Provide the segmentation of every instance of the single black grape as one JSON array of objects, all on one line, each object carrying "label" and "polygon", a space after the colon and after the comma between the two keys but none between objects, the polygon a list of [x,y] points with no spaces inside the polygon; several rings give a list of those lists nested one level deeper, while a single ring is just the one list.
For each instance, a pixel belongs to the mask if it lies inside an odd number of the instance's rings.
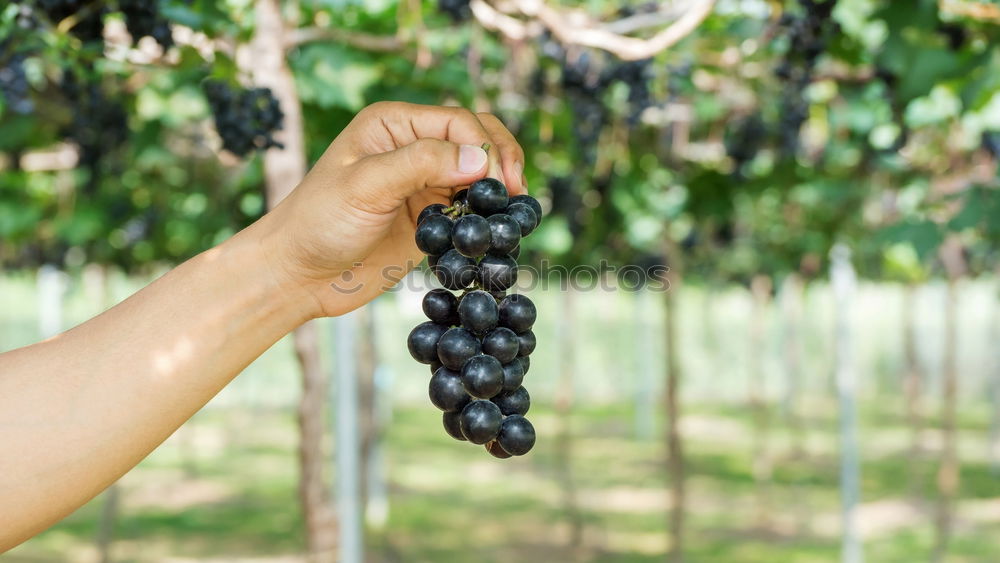
[{"label": "single black grape", "polygon": [[411,355],[416,361],[426,364],[430,364],[436,360],[438,356],[437,347],[439,341],[448,329],[448,327],[429,321],[427,321],[414,328],[410,333],[407,340],[407,346]]},{"label": "single black grape", "polygon": [[533,209],[528,205],[524,203],[513,203],[507,206],[505,214],[510,216],[520,227],[520,233],[521,237],[527,237],[538,225],[537,216]]},{"label": "single black grape", "polygon": [[523,372],[525,375],[529,372],[530,364],[530,356],[521,356],[517,358],[520,362],[522,364]]},{"label": "single black grape", "polygon": [[485,291],[477,290],[464,295],[458,305],[458,315],[463,327],[477,334],[482,334],[496,327],[499,319],[498,307],[495,298]]},{"label": "single black grape", "polygon": [[458,299],[450,291],[443,289],[433,289],[424,296],[422,303],[422,309],[425,315],[431,320],[437,323],[450,326],[458,324]]},{"label": "single black grape", "polygon": [[484,289],[491,292],[498,291],[504,291],[515,285],[517,278],[517,262],[508,256],[498,256],[488,255],[480,261],[477,270],[478,278],[481,285]]},{"label": "single black grape", "polygon": [[487,400],[474,400],[463,409],[460,418],[461,430],[464,437],[471,442],[477,444],[484,444],[495,438],[499,431],[503,417],[498,406]]},{"label": "single black grape", "polygon": [[502,389],[505,391],[513,391],[522,385],[524,377],[524,372],[523,367],[520,361],[512,361],[502,366]]},{"label": "single black grape", "polygon": [[465,188],[455,193],[452,197],[451,201],[452,205],[463,204],[467,202],[468,198],[469,189]]},{"label": "single black grape", "polygon": [[496,213],[502,212],[508,206],[508,195],[506,187],[498,180],[493,178],[484,178],[472,184],[469,189],[468,196],[468,202],[474,212],[487,217]]},{"label": "single black grape", "polygon": [[527,390],[522,385],[512,391],[503,391],[490,400],[499,407],[502,414],[506,416],[513,415],[525,415],[530,408],[530,396]]},{"label": "single black grape", "polygon": [[519,348],[518,356],[529,356],[534,351],[536,344],[536,338],[534,333],[530,330],[518,334]]},{"label": "single black grape", "polygon": [[430,380],[428,392],[432,404],[443,411],[460,411],[472,400],[463,385],[463,377],[458,373],[443,367],[434,373]]},{"label": "single black grape", "polygon": [[418,225],[426,218],[432,215],[443,215],[443,211],[447,209],[447,205],[437,203],[429,205],[422,210],[418,216],[416,223]]},{"label": "single black grape", "polygon": [[439,282],[446,288],[452,290],[464,289],[473,283],[479,273],[476,263],[473,259],[463,256],[455,248],[446,252],[437,260],[432,269]]},{"label": "single black grape", "polygon": [[484,353],[494,357],[503,364],[513,361],[517,356],[519,346],[519,342],[514,331],[505,327],[499,327],[492,330],[485,335],[482,340],[482,349]]},{"label": "single black grape", "polygon": [[510,215],[498,213],[488,217],[489,228],[490,232],[490,240],[489,253],[496,255],[506,255],[510,253],[519,245],[521,238],[521,229],[519,225]]},{"label": "single black grape", "polygon": [[481,352],[481,345],[479,340],[472,332],[460,327],[454,327],[443,333],[437,343],[437,355],[442,364],[449,369],[458,372],[467,360]]},{"label": "single black grape", "polygon": [[[535,430],[530,422],[522,416],[518,415],[512,415],[505,418],[502,422],[496,440],[505,451],[516,456],[524,455],[530,451],[535,443],[536,437]],[[464,420],[464,410],[463,412],[463,422]]]},{"label": "single black grape", "polygon": [[507,459],[513,456],[505,451],[499,444],[496,440],[492,440],[485,445],[485,448],[490,455],[499,459]]},{"label": "single black grape", "polygon": [[424,219],[417,227],[415,236],[417,247],[426,255],[442,255],[452,247],[452,233],[454,222],[449,218],[441,214],[436,215],[432,214]]},{"label": "single black grape", "polygon": [[452,236],[454,247],[459,253],[471,258],[483,257],[490,248],[491,238],[491,229],[489,223],[483,216],[472,214],[459,218],[455,223]]},{"label": "single black grape", "polygon": [[531,329],[537,317],[537,310],[534,304],[528,297],[518,294],[511,294],[506,297],[500,302],[499,309],[499,322],[500,326],[506,327],[517,333],[522,333]]},{"label": "single black grape", "polygon": [[457,440],[462,441],[467,441],[461,430],[461,411],[455,411],[451,412],[446,412],[442,413],[442,421],[447,434]]},{"label": "single black grape", "polygon": [[505,369],[496,358],[483,354],[479,354],[466,361],[461,371],[461,379],[466,392],[474,397],[481,399],[488,399],[500,392],[504,384]]},{"label": "single black grape", "polygon": [[535,211],[537,223],[540,224],[542,216],[542,209],[540,203],[532,196],[524,194],[520,194],[512,197],[509,200],[509,205],[516,203],[521,203],[526,204]]}]

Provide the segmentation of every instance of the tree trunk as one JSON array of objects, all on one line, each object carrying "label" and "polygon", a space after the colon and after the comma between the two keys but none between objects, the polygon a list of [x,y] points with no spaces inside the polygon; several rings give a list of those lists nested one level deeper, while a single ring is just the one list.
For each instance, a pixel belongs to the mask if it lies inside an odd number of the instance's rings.
[{"label": "tree trunk", "polygon": [[856,282],[856,275],[850,260],[851,251],[844,244],[837,244],[831,251],[831,279],[836,303],[835,360],[835,380],[839,399],[841,464],[840,473],[842,509],[842,562],[847,563],[862,563],[863,553],[859,532],[857,508],[860,500],[860,469],[858,449],[856,402],[856,376],[854,364],[854,341],[851,320]]},{"label": "tree trunk", "polygon": [[957,492],[959,480],[959,468],[956,446],[956,411],[957,383],[956,347],[957,313],[956,280],[948,280],[944,328],[946,332],[944,342],[944,371],[941,418],[942,444],[941,460],[937,476],[937,483],[939,495],[936,513],[936,540],[933,561],[944,561],[952,530],[954,498]]},{"label": "tree trunk", "polygon": [[674,246],[667,242],[667,253],[671,266],[667,277],[670,285],[664,295],[666,372],[666,385],[664,398],[666,417],[666,429],[667,473],[669,481],[669,514],[668,518],[669,542],[667,560],[673,563],[680,563],[684,556],[683,534],[685,518],[685,483],[683,451],[680,424],[681,413],[680,392],[682,369],[679,354],[676,298],[681,286],[680,254]]},{"label": "tree trunk", "polygon": [[[790,463],[800,463],[807,458],[805,443],[805,424],[800,412],[799,402],[803,384],[802,345],[804,295],[805,284],[801,275],[793,271],[784,279],[780,293],[781,302],[783,363],[784,367],[785,385],[782,403],[782,412],[789,430],[790,439],[786,461]],[[811,513],[809,502],[810,497],[802,483],[796,482],[791,484],[791,492],[797,500],[790,508],[795,519],[800,534],[807,534]]]},{"label": "tree trunk", "polygon": [[803,427],[799,414],[799,400],[802,384],[802,343],[801,339],[804,284],[801,276],[796,273],[791,273],[785,279],[781,289],[781,306],[783,321],[783,360],[786,383],[784,393],[782,411],[792,432],[792,454],[799,457],[802,453]]},{"label": "tree trunk", "polygon": [[[112,550],[115,530],[119,516],[120,506],[120,486],[118,480],[101,494],[102,504],[95,541],[95,548],[97,552],[97,558],[100,563],[109,563],[114,560]],[[103,265],[96,265],[87,266],[83,273],[84,290],[88,300],[94,307],[91,315],[97,315],[106,310],[113,304],[109,284],[108,268]]]},{"label": "tree trunk", "polygon": [[47,339],[61,332],[63,328],[63,300],[66,287],[65,274],[56,266],[45,264],[38,270],[36,281],[37,286],[39,333],[42,339]]},{"label": "tree trunk", "polygon": [[361,500],[365,523],[384,528],[387,517],[387,504],[382,455],[382,441],[384,434],[383,410],[377,381],[378,367],[378,354],[376,344],[376,309],[378,299],[357,311],[359,424],[361,436],[360,454]]},{"label": "tree trunk", "polygon": [[559,425],[559,432],[556,441],[556,456],[563,497],[563,506],[570,525],[569,544],[572,549],[580,548],[583,541],[583,520],[578,504],[577,493],[572,464],[573,454],[573,436],[571,420],[574,398],[574,390],[576,346],[575,293],[569,286],[562,289],[562,311],[558,318],[562,320],[556,323],[558,352],[557,357],[560,365],[559,378],[555,396],[555,408]]},{"label": "tree trunk", "polygon": [[[293,335],[295,351],[302,374],[302,394],[298,408],[300,481],[299,492],[304,517],[307,548],[310,558],[317,563],[336,560],[338,530],[336,519],[329,502],[330,495],[323,476],[324,471],[323,438],[324,434],[323,417],[327,386],[319,352],[319,341],[316,323],[309,323],[297,329]],[[256,28],[253,40],[253,75],[256,83],[270,88],[279,102],[284,118],[283,129],[276,134],[284,149],[269,149],[264,156],[264,170],[268,207],[272,208],[291,192],[306,173],[306,154],[301,107],[292,74],[285,59],[284,40],[284,25],[278,0],[256,0]]]},{"label": "tree trunk", "polygon": [[[994,361],[992,369],[991,409],[990,446],[990,451],[989,455],[991,471],[994,476],[1000,476],[1000,347],[994,347]],[[992,342],[1000,342],[1000,309],[994,301],[993,311]],[[1000,278],[1000,267],[995,274]],[[1000,287],[997,292],[1000,294]]]},{"label": "tree trunk", "polygon": [[767,402],[765,373],[767,314],[768,306],[771,300],[772,281],[767,275],[755,275],[751,282],[751,291],[753,302],[751,325],[750,370],[749,399],[754,421],[754,434],[752,450],[753,460],[752,464],[757,496],[757,523],[762,526],[767,526],[770,518],[770,493],[773,468],[768,446],[769,432],[769,415]]},{"label": "tree trunk", "polygon": [[634,421],[636,437],[641,440],[650,440],[654,434],[655,414],[655,405],[653,373],[653,359],[655,352],[655,347],[653,341],[653,324],[649,322],[650,301],[651,295],[647,289],[639,289],[633,295],[633,301],[636,308],[633,317],[635,332],[637,383],[634,396],[635,408],[635,417]]},{"label": "tree trunk", "polygon": [[362,508],[367,506],[369,493],[368,472],[368,461],[377,439],[379,430],[375,409],[375,356],[373,327],[370,304],[354,312],[357,329],[356,333],[358,404],[358,431],[360,435],[360,484],[359,495]]},{"label": "tree trunk", "polygon": [[334,331],[336,360],[336,451],[337,473],[337,502],[339,514],[340,533],[339,558],[340,563],[361,563],[364,557],[362,524],[361,483],[360,461],[361,457],[359,429],[358,389],[358,368],[356,358],[357,311],[334,318]]},{"label": "tree trunk", "polygon": [[98,556],[97,558],[100,563],[111,563],[114,559],[112,553],[112,545],[114,537],[114,532],[118,518],[120,507],[120,488],[117,481],[101,494],[103,501],[95,543]]},{"label": "tree trunk", "polygon": [[911,498],[915,500],[920,497],[921,484],[920,461],[923,456],[922,448],[923,428],[921,401],[922,389],[922,377],[917,350],[917,339],[915,322],[916,288],[913,284],[908,284],[904,289],[902,315],[904,366],[904,377],[903,382],[906,418],[911,431],[911,436],[908,454],[908,488]]},{"label": "tree trunk", "polygon": [[935,519],[936,537],[935,546],[932,557],[932,561],[944,561],[952,533],[954,503],[960,479],[960,468],[957,455],[956,434],[956,407],[958,380],[957,351],[957,323],[958,309],[957,286],[958,281],[965,271],[965,265],[961,243],[953,236],[949,236],[940,248],[940,257],[948,276],[947,290],[944,315],[944,323],[943,380],[941,418],[942,445],[941,460],[937,475],[938,497]]}]

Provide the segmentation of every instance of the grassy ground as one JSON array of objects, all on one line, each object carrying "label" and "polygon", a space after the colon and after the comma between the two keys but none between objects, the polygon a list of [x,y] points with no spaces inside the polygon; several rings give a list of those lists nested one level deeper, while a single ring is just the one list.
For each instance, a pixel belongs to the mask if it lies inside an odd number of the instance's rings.
[{"label": "grassy ground", "polygon": [[[582,534],[580,544],[570,547],[572,523],[554,434],[559,425],[555,415],[541,407],[533,415],[541,435],[535,451],[526,458],[502,461],[445,437],[431,407],[397,407],[387,437],[386,449],[390,510],[387,522],[368,531],[370,561],[592,561],[625,562],[662,561],[666,547],[666,496],[662,443],[630,438],[632,414],[626,406],[589,407],[572,416],[571,467]],[[123,561],[237,560],[299,560],[303,542],[295,490],[294,423],[285,412],[205,411],[121,481],[122,513],[116,529],[115,556]],[[838,487],[834,413],[829,405],[813,404],[799,439],[784,429],[767,434],[768,477],[751,451],[755,430],[747,411],[738,406],[691,409],[685,419],[689,499],[686,553],[689,561],[835,561],[839,555]],[[937,434],[926,432],[922,455],[912,460],[905,448],[883,446],[905,442],[906,430],[896,407],[881,403],[863,408],[863,471],[861,519],[869,561],[925,561],[933,545],[932,510]],[[962,481],[956,531],[947,561],[1000,561],[1000,479],[987,469],[984,440],[985,412],[963,412],[961,424]],[[90,561],[103,498],[96,500],[54,528],[4,556],[4,562]]]},{"label": "grassy ground", "polygon": [[[420,322],[420,291],[405,291],[379,299],[375,310],[380,387],[395,406],[384,444],[389,510],[386,522],[367,527],[369,560],[383,562],[603,561],[614,562],[662,561],[667,547],[666,516],[669,507],[662,438],[636,439],[636,427],[644,427],[632,406],[649,405],[653,429],[662,427],[659,403],[634,400],[662,395],[662,302],[654,295],[592,292],[578,295],[575,325],[559,322],[566,306],[558,292],[532,292],[541,314],[535,330],[540,340],[527,381],[534,403],[530,416],[539,433],[539,444],[527,458],[501,461],[445,436],[437,413],[426,401],[427,370],[408,359],[403,343],[410,328]],[[750,345],[752,310],[746,291],[735,287],[717,293],[687,285],[679,296],[688,499],[685,544],[686,561],[838,561],[840,528],[836,409],[832,399],[832,306],[826,286],[818,285],[805,296],[800,411],[807,414],[796,426],[782,416],[776,403],[784,396],[788,379],[782,368],[784,332],[778,307],[767,308],[761,348]],[[293,414],[298,384],[287,338],[269,351],[119,484],[121,508],[115,531],[114,554],[117,561],[302,561],[303,534],[297,499],[296,432]],[[943,288],[933,284],[921,289],[916,307],[919,359],[924,370],[926,425],[914,456],[900,401],[901,289],[887,284],[866,284],[859,293],[855,317],[863,472],[860,520],[869,562],[927,561],[932,550],[936,468],[941,439],[937,431],[942,350]],[[988,468],[989,391],[996,374],[995,284],[995,280],[963,285],[959,319],[961,488],[948,562],[1000,561],[1000,478]],[[95,539],[105,497],[99,498],[42,535],[1,557],[2,562],[96,561]],[[31,276],[0,276],[0,351],[37,340],[36,293]],[[576,510],[570,510],[558,435],[561,422],[550,410],[559,373],[568,367],[574,373],[577,407],[570,419],[570,466]],[[103,299],[78,280],[71,280],[64,306],[67,326],[96,314]],[[755,364],[762,375],[762,396],[773,402],[762,431],[746,404]],[[147,281],[116,277],[111,282],[111,301],[121,300]],[[577,347],[572,361],[557,351],[558,336],[569,329]]]}]

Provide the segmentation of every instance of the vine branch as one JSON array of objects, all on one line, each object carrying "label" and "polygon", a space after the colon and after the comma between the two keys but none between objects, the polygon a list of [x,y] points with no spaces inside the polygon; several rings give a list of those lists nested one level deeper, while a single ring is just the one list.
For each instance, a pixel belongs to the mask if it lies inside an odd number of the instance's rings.
[{"label": "vine branch", "polygon": [[[633,15],[610,23],[598,22],[579,12],[564,11],[549,5],[543,0],[515,0],[495,5],[485,0],[471,0],[470,8],[475,19],[485,28],[516,42],[539,36],[547,29],[563,44],[596,48],[609,52],[624,60],[636,60],[648,58],[669,48],[691,33],[704,21],[714,8],[715,0],[691,0],[683,9]],[[335,28],[312,27],[292,30],[286,34],[285,47],[289,49],[305,43],[320,41],[334,41],[364,50],[378,52],[401,52],[413,47],[412,42],[399,35],[380,35]],[[631,37],[628,33],[669,24],[649,38]]]},{"label": "vine branch", "polygon": [[[574,22],[563,13],[539,0],[516,0],[517,9],[526,16],[537,18],[560,42],[601,49],[609,52],[624,60],[636,60],[648,58],[669,48],[694,31],[711,12],[716,0],[696,0],[672,23],[648,39],[643,39],[632,37],[611,31],[608,26],[597,26],[590,22],[580,24]],[[620,28],[625,27],[620,21],[612,27]]]}]

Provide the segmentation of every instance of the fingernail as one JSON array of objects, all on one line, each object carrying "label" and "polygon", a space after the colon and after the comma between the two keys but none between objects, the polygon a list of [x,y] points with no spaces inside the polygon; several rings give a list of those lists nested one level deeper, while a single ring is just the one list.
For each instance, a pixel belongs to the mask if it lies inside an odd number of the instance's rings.
[{"label": "fingernail", "polygon": [[480,171],[487,161],[487,154],[482,148],[472,145],[461,145],[459,154],[458,169],[460,173],[472,173]]}]

